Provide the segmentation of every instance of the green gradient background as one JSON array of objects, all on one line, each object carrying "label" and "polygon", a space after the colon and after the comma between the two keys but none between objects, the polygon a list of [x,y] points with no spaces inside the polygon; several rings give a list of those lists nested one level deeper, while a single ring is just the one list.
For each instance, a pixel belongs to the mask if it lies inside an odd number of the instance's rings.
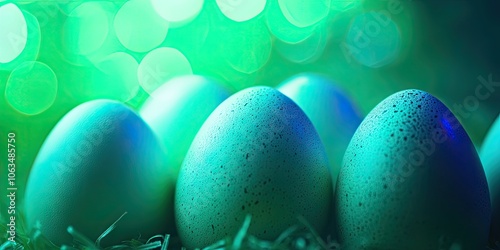
[{"label": "green gradient background", "polygon": [[[316,72],[325,74],[336,81],[358,104],[363,114],[367,114],[376,104],[391,94],[403,89],[416,88],[429,92],[439,98],[452,109],[454,104],[462,104],[467,96],[474,95],[475,88],[479,85],[478,76],[486,78],[491,75],[494,81],[500,81],[500,18],[497,14],[499,3],[474,3],[466,1],[401,1],[403,12],[390,16],[401,32],[401,49],[393,62],[378,68],[370,68],[345,55],[340,46],[344,41],[350,25],[357,15],[371,11],[386,10],[389,1],[379,0],[353,1],[353,7],[341,10],[331,9],[316,31],[325,33],[296,45],[284,44],[267,30],[267,22],[280,21],[268,19],[269,11],[277,11],[276,2],[268,0],[264,12],[247,22],[235,22],[228,19],[221,13],[214,1],[205,1],[202,11],[192,22],[180,27],[170,28],[160,47],[175,47],[185,55],[191,65],[193,73],[216,78],[233,91],[256,85],[276,86],[285,79],[295,74],[305,72]],[[101,90],[93,88],[89,82],[102,80],[91,63],[78,66],[67,61],[81,62],[79,58],[68,52],[64,25],[67,18],[66,13],[84,1],[0,1],[0,6],[8,2],[15,2],[21,9],[34,15],[40,23],[42,40],[36,60],[50,66],[58,78],[57,96],[52,106],[42,113],[30,116],[19,113],[8,102],[4,93],[10,70],[0,70],[0,195],[5,198],[7,173],[7,133],[16,132],[17,195],[18,201],[22,200],[29,170],[43,141],[60,118],[71,109],[79,104],[92,99],[112,96]],[[479,108],[461,120],[476,146],[480,146],[487,130],[500,111],[500,87],[488,99],[481,101]],[[300,57],[304,50],[316,45],[317,39],[324,39],[325,48],[313,58],[302,63],[293,63],[286,58]],[[137,110],[149,95],[141,87],[135,97],[126,103]],[[111,51],[127,52],[139,63],[148,52],[132,52],[120,45]],[[125,2],[106,2],[110,10],[116,12]],[[266,58],[265,49],[270,49],[270,57],[261,68],[254,64]],[[332,0],[331,7],[344,5],[345,1]],[[307,32],[307,28],[296,28],[298,32]],[[237,60],[242,54],[249,60]],[[1,198],[2,207],[8,200]]]}]

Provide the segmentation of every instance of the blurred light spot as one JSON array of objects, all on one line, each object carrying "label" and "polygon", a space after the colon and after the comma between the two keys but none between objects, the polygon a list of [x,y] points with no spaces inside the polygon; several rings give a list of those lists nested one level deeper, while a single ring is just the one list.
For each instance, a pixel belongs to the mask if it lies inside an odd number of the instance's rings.
[{"label": "blurred light spot", "polygon": [[63,44],[67,45],[68,49],[74,53],[85,55],[95,51],[102,46],[109,33],[109,23],[107,14],[99,2],[88,2],[80,5],[71,12],[66,20],[65,29],[66,42]]},{"label": "blurred light spot", "polygon": [[202,51],[202,47],[205,45],[210,29],[210,20],[208,11],[203,11],[192,21],[188,24],[181,27],[169,30],[169,34],[163,44],[168,47],[172,47],[177,49],[183,53],[189,60],[193,65],[197,64],[200,58],[208,55]]},{"label": "blurred light spot", "polygon": [[15,4],[10,3],[0,6],[0,63],[8,63],[12,61],[21,54],[26,45],[28,37],[27,36],[27,23],[23,14],[19,8]]},{"label": "blurred light spot", "polygon": [[255,22],[239,29],[235,29],[228,35],[224,37],[223,49],[224,49],[223,55],[229,65],[238,71],[243,73],[250,74],[257,71],[264,66],[269,59],[272,48],[272,39],[264,23],[260,22]]},{"label": "blurred light spot", "polygon": [[161,47],[163,48],[158,48],[150,52],[144,57],[139,65],[137,73],[140,85],[142,86],[145,91],[151,94],[154,90],[167,81],[177,76],[188,75],[192,75],[192,69],[188,60],[181,52],[174,48]]},{"label": "blurred light spot", "polygon": [[360,0],[344,0],[340,1],[336,0],[331,0],[331,8],[332,10],[341,11],[345,11],[352,8],[360,6],[361,2]]},{"label": "blurred light spot", "polygon": [[326,46],[327,42],[327,36],[326,25],[323,23],[322,25],[318,26],[316,31],[310,37],[303,41],[295,44],[291,44],[280,41],[275,41],[275,48],[281,56],[290,61],[294,63],[300,63],[302,64],[314,62],[316,60],[321,56]]},{"label": "blurred light spot", "polygon": [[297,43],[302,41],[309,37],[314,33],[315,27],[311,26],[300,28],[296,26],[289,22],[280,9],[277,1],[270,1],[266,11],[267,25],[270,32],[277,38],[284,42],[289,43]]},{"label": "blurred light spot", "polygon": [[315,1],[307,0],[278,0],[280,8],[287,20],[294,25],[301,28],[306,27],[313,25],[317,23],[327,16],[330,8],[331,0],[313,0]]},{"label": "blurred light spot", "polygon": [[132,0],[127,2],[120,8],[115,17],[114,22],[114,28],[119,41],[128,49],[137,52],[145,52],[153,49],[161,44],[165,38],[169,27],[168,23],[155,12],[149,0]]},{"label": "blurred light spot", "polygon": [[188,23],[194,19],[199,14],[202,9],[205,0],[151,0],[151,3],[156,13],[171,24],[170,27],[176,27],[184,25]]},{"label": "blurred light spot", "polygon": [[86,0],[58,0],[57,3],[58,3],[57,6],[60,11],[65,15],[69,15],[72,11],[82,4],[85,3]]},{"label": "blurred light spot", "polygon": [[[101,61],[108,56],[119,51],[126,51],[126,49],[119,41],[113,28],[112,24],[116,14],[120,7],[114,3],[106,1],[99,1],[95,2],[88,2],[102,10],[105,19],[104,24],[108,23],[107,32],[100,32],[95,36],[102,38],[97,41],[90,41],[82,36],[78,30],[73,31],[68,22],[71,17],[68,17],[63,27],[63,35],[65,38],[63,41],[62,59],[67,63],[76,66],[94,67],[96,63]],[[81,24],[89,33],[90,27],[92,22],[83,23],[78,19],[72,24]],[[80,52],[79,43],[81,39],[81,44],[85,47],[90,49],[84,53]],[[100,31],[99,27],[96,31]],[[89,35],[91,37],[95,35]]]},{"label": "blurred light spot", "polygon": [[95,65],[97,69],[93,77],[92,86],[94,98],[105,98],[112,99],[124,102],[128,101],[136,95],[139,89],[139,84],[136,73],[138,69],[138,62],[130,55],[123,52],[117,52],[107,56]]},{"label": "blurred light spot", "polygon": [[21,113],[28,115],[36,115],[48,109],[54,102],[57,94],[58,84],[57,77],[50,67],[43,63],[33,61],[29,61],[23,63],[12,71],[8,79],[5,90],[5,96],[9,104],[15,109]]},{"label": "blurred light spot", "polygon": [[232,20],[237,22],[241,22],[249,20],[259,15],[264,9],[266,5],[266,0],[215,0],[222,13],[228,18]]},{"label": "blurred light spot", "polygon": [[362,64],[369,67],[376,68],[392,63],[395,60],[399,53],[401,48],[401,35],[398,26],[386,15],[372,11],[357,16],[352,23],[347,35],[345,44],[342,45],[343,52],[348,57],[352,57],[357,61]]},{"label": "blurred light spot", "polygon": [[[4,64],[0,62],[0,70],[8,70],[8,71],[12,70],[18,66],[22,63],[26,61],[34,61],[38,56],[40,48],[41,37],[40,26],[37,18],[33,15],[26,11],[22,11],[23,14],[26,21],[27,27],[27,35],[26,44],[20,54],[16,58],[9,62]],[[0,58],[3,53],[0,46]]]}]

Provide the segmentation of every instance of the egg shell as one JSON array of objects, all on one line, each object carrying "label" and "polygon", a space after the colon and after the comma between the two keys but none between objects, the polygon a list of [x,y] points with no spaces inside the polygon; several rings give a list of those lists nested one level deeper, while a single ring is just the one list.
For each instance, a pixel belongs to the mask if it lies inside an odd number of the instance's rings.
[{"label": "egg shell", "polygon": [[304,111],[315,127],[325,147],[331,166],[332,178],[335,189],[335,184],[345,151],[354,133],[362,120],[362,116],[355,105],[344,92],[331,81],[321,75],[310,73],[303,73],[286,80],[276,88],[291,99]]},{"label": "egg shell", "polygon": [[336,210],[335,214],[341,243],[346,249],[450,249],[454,245],[466,249],[481,249],[486,248],[491,209],[488,189],[484,172],[476,151],[466,132],[450,110],[436,98],[425,92],[417,90],[406,90],[394,94],[385,99],[372,110],[357,129],[346,151],[337,184],[337,192],[335,198]]},{"label": "egg shell", "polygon": [[491,231],[491,242],[500,242],[500,116],[499,116],[489,130],[482,145],[480,153],[481,159],[483,164],[489,187],[492,208]]},{"label": "egg shell", "polygon": [[95,100],[77,106],[64,116],[52,130],[40,149],[29,176],[26,189],[25,204],[27,220],[29,227],[39,226],[43,235],[56,244],[72,244],[73,237],[66,231],[69,225],[93,241],[127,211],[113,231],[101,241],[102,245],[115,244],[141,236],[145,239],[155,234],[173,233],[173,190],[175,186],[172,169],[165,164],[167,157],[163,148],[151,130],[138,115],[121,103],[107,100]]},{"label": "egg shell", "polygon": [[192,141],[204,122],[215,108],[226,99],[230,96],[230,92],[216,82],[208,78],[196,75],[190,75],[175,78],[162,85],[156,90],[152,94],[141,107],[140,114],[162,141],[172,161],[171,165],[179,169]]},{"label": "egg shell", "polygon": [[268,87],[252,87],[236,93],[221,104],[208,118],[196,136],[183,163],[176,186],[175,205],[175,214],[178,231],[183,245],[188,248],[205,247],[227,236],[232,237],[238,232],[247,214],[253,215],[248,233],[263,239],[273,240],[289,227],[299,223],[296,216],[301,215],[320,233],[325,226],[329,215],[331,200],[331,181],[326,153],[317,133],[309,119],[293,101],[276,90]]}]

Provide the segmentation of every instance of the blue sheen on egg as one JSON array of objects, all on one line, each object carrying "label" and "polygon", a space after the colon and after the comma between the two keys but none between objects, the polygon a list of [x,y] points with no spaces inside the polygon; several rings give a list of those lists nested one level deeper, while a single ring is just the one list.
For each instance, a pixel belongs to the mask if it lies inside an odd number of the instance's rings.
[{"label": "blue sheen on egg", "polygon": [[77,106],[64,116],[52,130],[43,144],[32,167],[26,187],[25,204],[27,223],[30,229],[36,226],[40,228],[42,234],[56,244],[72,244],[73,238],[66,230],[70,226],[90,239],[95,240],[123,214],[127,213],[119,222],[114,230],[101,241],[103,246],[120,244],[124,240],[134,239],[141,235],[144,239],[157,234],[174,233],[173,204],[173,192],[175,184],[174,171],[168,164],[167,156],[163,147],[152,131],[139,116],[123,104],[107,100],[95,100]]},{"label": "blue sheen on egg", "polygon": [[459,246],[463,249],[481,249],[486,247],[488,235],[491,211],[489,193],[484,171],[474,146],[466,132],[450,110],[440,101],[428,93],[417,90],[406,90],[391,95],[376,106],[363,121],[355,133],[346,151],[338,179],[335,199],[336,209],[335,213],[341,244],[348,249],[449,249],[453,246]]},{"label": "blue sheen on egg", "polygon": [[286,80],[276,88],[281,92],[290,98],[304,111],[315,127],[325,147],[331,166],[332,178],[334,187],[345,151],[354,133],[362,120],[362,116],[358,108],[342,89],[339,88],[335,83],[320,75],[311,73],[303,73]]}]

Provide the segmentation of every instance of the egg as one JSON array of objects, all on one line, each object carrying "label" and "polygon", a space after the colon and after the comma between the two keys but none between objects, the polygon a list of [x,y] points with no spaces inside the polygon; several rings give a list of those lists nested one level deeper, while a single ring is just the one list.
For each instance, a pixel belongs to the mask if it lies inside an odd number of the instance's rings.
[{"label": "egg", "polygon": [[30,228],[39,227],[43,235],[56,244],[72,244],[73,237],[66,230],[70,226],[90,239],[94,240],[124,214],[114,230],[102,240],[102,245],[117,244],[124,240],[136,239],[140,236],[146,238],[158,234],[172,233],[174,225],[173,208],[174,181],[172,168],[166,165],[167,157],[165,151],[151,130],[137,114],[123,104],[107,100],[94,100],[77,106],[68,113],[57,123],[44,142],[36,158],[28,178],[25,196],[25,206],[27,221]]},{"label": "egg", "polygon": [[189,249],[207,246],[227,236],[232,237],[238,232],[247,214],[251,215],[251,222],[248,233],[263,239],[274,240],[285,230],[291,226],[299,223],[297,216],[302,216],[320,233],[325,226],[329,215],[331,200],[331,181],[326,152],[314,127],[302,110],[291,100],[273,88],[257,86],[243,90],[235,94],[218,106],[205,122],[196,136],[181,167],[176,187],[175,202],[175,215],[178,232],[183,245]]},{"label": "egg", "polygon": [[491,232],[491,238],[492,242],[496,242],[500,241],[500,116],[498,117],[488,132],[481,148],[480,154],[488,182],[492,209]]},{"label": "egg", "polygon": [[331,164],[332,176],[334,187],[345,151],[354,133],[362,120],[362,116],[355,105],[342,90],[329,80],[321,75],[309,73],[304,73],[293,77],[285,81],[276,88],[290,98],[304,111],[315,127],[324,145]]},{"label": "egg", "polygon": [[196,75],[190,75],[175,78],[162,85],[156,90],[152,94],[144,103],[139,112],[142,117],[158,136],[164,145],[172,161],[171,165],[179,169],[191,143],[199,129],[210,114],[219,104],[230,96],[230,92],[213,80],[208,78]]},{"label": "egg", "polygon": [[338,225],[340,243],[347,249],[406,249],[410,250],[435,249],[482,249],[486,247],[491,212],[489,194],[485,174],[475,148],[466,132],[450,110],[440,101],[428,93],[413,89],[399,92],[390,96],[377,105],[365,118],[355,133],[346,151],[338,178],[336,195],[334,201],[336,205],[335,214]]}]

